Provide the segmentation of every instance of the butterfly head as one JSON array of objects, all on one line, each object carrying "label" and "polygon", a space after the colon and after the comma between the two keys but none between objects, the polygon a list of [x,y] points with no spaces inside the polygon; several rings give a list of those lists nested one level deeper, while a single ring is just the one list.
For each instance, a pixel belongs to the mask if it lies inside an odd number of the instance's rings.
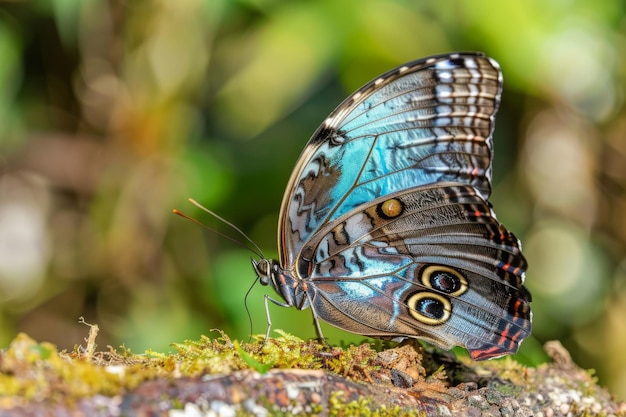
[{"label": "butterfly head", "polygon": [[251,259],[252,264],[259,279],[261,285],[273,287],[276,292],[283,298],[284,302],[270,299],[274,304],[280,305],[286,307],[295,307],[299,309],[306,309],[310,304],[309,298],[313,289],[309,287],[304,281],[295,278],[281,267],[277,261],[262,258],[258,261]]},{"label": "butterfly head", "polygon": [[289,281],[285,279],[285,275],[281,273],[281,269],[276,261],[262,258],[258,261],[251,259],[252,264],[262,286],[266,286],[270,285],[284,298],[288,306],[294,306],[293,299],[294,288],[286,283]]},{"label": "butterfly head", "polygon": [[278,269],[278,265],[274,261],[263,258],[257,261],[251,257],[251,262],[256,273],[260,281],[261,285],[268,286],[271,280],[274,287],[275,286],[274,277]]}]

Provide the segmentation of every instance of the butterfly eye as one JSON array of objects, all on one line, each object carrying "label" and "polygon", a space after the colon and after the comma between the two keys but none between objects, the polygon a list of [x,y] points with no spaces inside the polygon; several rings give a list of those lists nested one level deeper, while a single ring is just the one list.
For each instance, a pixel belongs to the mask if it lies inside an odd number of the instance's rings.
[{"label": "butterfly eye", "polygon": [[271,273],[272,264],[266,259],[262,259],[258,262],[253,259],[252,262],[253,266],[261,284],[265,286],[269,284]]}]

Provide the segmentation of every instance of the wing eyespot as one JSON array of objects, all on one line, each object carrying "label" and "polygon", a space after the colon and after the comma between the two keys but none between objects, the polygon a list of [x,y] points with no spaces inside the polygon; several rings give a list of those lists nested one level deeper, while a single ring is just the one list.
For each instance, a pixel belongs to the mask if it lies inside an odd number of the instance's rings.
[{"label": "wing eyespot", "polygon": [[384,201],[378,205],[376,210],[378,215],[384,219],[391,219],[395,218],[399,216],[403,213],[405,208],[403,203],[399,199],[393,198]]},{"label": "wing eyespot", "polygon": [[439,265],[430,265],[421,269],[418,274],[418,280],[426,287],[433,290],[441,292],[453,297],[457,297],[467,292],[469,287],[468,280],[458,271],[450,267]]},{"label": "wing eyespot", "polygon": [[427,291],[421,291],[412,294],[407,297],[406,302],[409,314],[418,321],[424,324],[433,326],[442,324],[446,322],[450,319],[452,312],[452,305],[449,299],[439,294]]}]

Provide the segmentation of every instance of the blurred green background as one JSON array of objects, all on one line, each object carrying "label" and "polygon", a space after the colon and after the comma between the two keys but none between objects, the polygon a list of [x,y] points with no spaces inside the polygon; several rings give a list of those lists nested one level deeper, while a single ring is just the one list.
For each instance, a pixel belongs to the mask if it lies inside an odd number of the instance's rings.
[{"label": "blurred green background", "polygon": [[[534,297],[534,333],[523,345],[519,357],[533,364],[542,361],[541,343],[559,338],[582,367],[597,369],[600,379],[619,398],[626,399],[626,113],[624,104],[626,61],[626,7],[624,1],[531,0],[517,3],[494,0],[451,1],[349,0],[339,1],[227,0],[134,1],[58,0],[0,2],[0,346],[5,346],[19,330],[67,349],[83,342],[88,330],[77,321],[79,316],[100,326],[99,347],[124,345],[134,350],[171,351],[170,344],[223,328],[231,337],[247,340],[251,330],[243,300],[255,277],[249,261],[250,253],[170,212],[174,206],[229,234],[231,230],[185,202],[192,196],[245,230],[270,258],[276,256],[276,223],[282,195],[292,167],[310,135],[336,105],[359,86],[394,66],[427,55],[458,50],[481,50],[500,62],[505,76],[503,103],[496,123],[493,203],[501,221],[521,238],[530,266],[526,282]],[[275,326],[304,338],[316,336],[309,312],[270,306]],[[263,294],[271,290],[256,285],[248,297],[254,333],[265,333]],[[325,327],[331,343],[363,339]]]}]

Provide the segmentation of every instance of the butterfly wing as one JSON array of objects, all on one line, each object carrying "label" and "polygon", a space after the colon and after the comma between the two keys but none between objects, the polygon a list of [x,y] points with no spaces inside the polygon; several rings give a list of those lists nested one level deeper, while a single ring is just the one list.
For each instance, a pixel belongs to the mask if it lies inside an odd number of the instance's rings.
[{"label": "butterfly wing", "polygon": [[279,229],[280,265],[291,266],[296,262],[305,243],[320,226],[375,198],[416,186],[443,181],[460,182],[472,185],[486,200],[490,193],[492,145],[491,135],[501,92],[501,73],[496,62],[480,54],[467,53],[438,56],[415,61],[395,69],[368,83],[337,107],[310,139],[298,161],[287,187],[281,209]]},{"label": "butterfly wing", "polygon": [[308,285],[312,294],[311,306],[321,319],[337,327],[359,334],[381,337],[407,336],[421,338],[447,349],[456,345],[465,346],[474,359],[484,359],[516,352],[522,340],[531,333],[530,295],[523,285],[526,263],[517,238],[497,222],[488,204],[476,190],[469,186],[457,183],[438,183],[430,186],[417,187],[377,199],[341,217],[320,230],[304,247],[303,251],[310,255]]},{"label": "butterfly wing", "polygon": [[489,203],[494,119],[500,100],[502,79],[498,64],[481,54],[465,53],[438,56],[415,61],[388,72],[351,95],[329,116],[307,144],[294,170],[282,203],[279,230],[280,261],[283,295],[301,308],[311,305],[316,316],[333,325],[358,334],[383,337],[404,336],[424,338],[446,349],[454,345],[464,345],[477,360],[514,352],[531,330],[530,295],[523,285],[526,264],[517,239],[497,222]]}]

